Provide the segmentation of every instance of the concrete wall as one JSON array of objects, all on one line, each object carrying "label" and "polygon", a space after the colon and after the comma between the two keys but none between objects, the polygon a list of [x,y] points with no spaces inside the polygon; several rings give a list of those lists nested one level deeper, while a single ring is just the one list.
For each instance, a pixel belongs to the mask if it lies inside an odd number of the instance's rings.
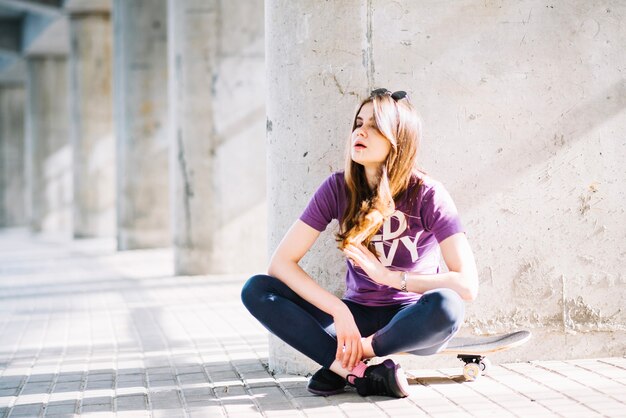
[{"label": "concrete wall", "polygon": [[[430,7],[428,15],[404,5],[400,29],[406,29],[414,38],[410,46],[403,45],[404,33],[372,44],[382,63],[405,52],[417,58],[412,62],[400,61],[395,71],[413,73],[414,77],[397,77],[400,87],[413,82],[427,129],[423,161],[432,174],[446,183],[461,210],[477,259],[481,282],[480,297],[469,307],[465,331],[479,334],[505,332],[513,328],[532,328],[536,338],[527,348],[502,355],[502,359],[567,358],[624,354],[626,347],[626,277],[621,266],[624,253],[626,191],[620,185],[625,181],[626,85],[619,69],[626,65],[626,57],[619,45],[626,37],[626,29],[618,22],[626,13],[626,4],[616,1],[597,3],[579,1],[561,5],[530,1],[521,4],[504,2],[462,2],[448,8]],[[400,23],[391,15],[381,15],[373,21],[377,27]],[[457,16],[464,16],[452,31],[440,29]]]},{"label": "concrete wall", "polygon": [[72,179],[73,174],[72,163],[73,154],[70,139],[68,85],[68,66],[66,57],[43,56],[29,58],[27,64],[26,143],[26,161],[28,177],[28,196],[27,201],[30,224],[33,231],[60,234],[69,237],[71,233],[72,221],[71,217],[73,193]]},{"label": "concrete wall", "polygon": [[230,273],[253,272],[264,268],[266,263],[265,226],[265,136],[263,21],[262,2],[236,1],[170,0],[168,4],[170,55],[169,59],[170,79],[171,138],[172,202],[172,230],[175,252],[176,271],[180,274]]},{"label": "concrete wall", "polygon": [[169,172],[168,102],[167,33],[167,0],[119,0],[114,2],[113,14],[114,26],[114,83],[115,121],[117,148],[117,232],[118,248],[122,250],[141,248],[166,247],[170,245]]},{"label": "concrete wall", "polygon": [[[623,2],[547,4],[536,0],[520,2],[492,1],[424,2],[368,0],[318,4],[314,1],[271,0],[267,2],[268,124],[269,158],[270,253],[288,227],[300,213],[315,188],[329,172],[342,168],[343,143],[350,126],[353,107],[373,86],[407,90],[423,116],[424,134],[421,161],[429,173],[447,186],[458,206],[479,266],[481,287],[478,299],[469,305],[464,334],[486,334],[525,328],[532,330],[536,338],[523,349],[495,356],[496,361],[622,355],[626,349],[626,277],[623,272],[626,193],[624,188],[626,148],[625,87],[622,71],[626,63],[622,46],[626,29],[620,22],[626,12]],[[327,235],[303,265],[320,283],[337,292],[344,271]],[[315,367],[272,338],[269,361],[274,369],[304,372]],[[417,365],[457,364],[455,359],[402,358]]]},{"label": "concrete wall", "polygon": [[25,102],[25,90],[23,85],[0,85],[0,226],[18,226],[27,224],[25,185],[26,187],[24,122]]}]

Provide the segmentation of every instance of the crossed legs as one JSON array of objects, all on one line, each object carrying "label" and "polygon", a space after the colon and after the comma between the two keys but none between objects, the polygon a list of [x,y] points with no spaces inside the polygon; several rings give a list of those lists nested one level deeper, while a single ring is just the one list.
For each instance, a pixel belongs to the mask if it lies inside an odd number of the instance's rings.
[{"label": "crossed legs", "polygon": [[[463,320],[464,312],[464,303],[457,293],[449,289],[435,289],[424,294],[415,304],[379,307],[369,307],[349,301],[344,301],[351,311],[361,334],[368,337],[363,338],[364,357],[384,356],[400,352],[410,352],[417,355],[428,355],[433,354],[444,348],[448,341],[458,330]],[[345,373],[337,369],[335,359],[337,344],[335,331],[332,317],[303,299],[281,281],[268,275],[256,275],[249,279],[243,287],[241,296],[244,304],[253,316],[272,333],[311,359],[345,377]]]}]

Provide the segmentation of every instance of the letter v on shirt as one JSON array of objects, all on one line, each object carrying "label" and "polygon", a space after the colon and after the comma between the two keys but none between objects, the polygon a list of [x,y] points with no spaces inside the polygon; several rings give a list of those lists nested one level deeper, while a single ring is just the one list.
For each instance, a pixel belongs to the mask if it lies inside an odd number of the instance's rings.
[{"label": "letter v on shirt", "polygon": [[[407,223],[406,218],[403,212],[396,210],[391,216],[384,221],[382,235],[375,235],[372,240],[380,261],[386,268],[392,265],[400,242],[407,248],[411,255],[412,263],[418,259],[417,245],[419,237],[423,231],[419,231],[412,240],[410,236],[399,237],[407,230]],[[398,221],[398,228],[394,231],[392,231],[391,219],[395,217]],[[389,247],[389,251],[385,253],[385,244],[391,240]]]}]

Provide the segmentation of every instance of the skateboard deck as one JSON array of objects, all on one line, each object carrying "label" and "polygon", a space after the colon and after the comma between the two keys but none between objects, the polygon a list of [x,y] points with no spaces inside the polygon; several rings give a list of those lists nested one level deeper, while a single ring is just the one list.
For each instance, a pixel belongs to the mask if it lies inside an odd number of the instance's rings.
[{"label": "skateboard deck", "polygon": [[531,332],[525,330],[504,334],[492,336],[478,337],[459,337],[451,339],[445,349],[437,354],[457,355],[458,358],[465,363],[463,373],[467,381],[473,381],[477,379],[482,375],[487,374],[491,366],[491,362],[486,358],[487,354],[508,350],[526,343],[531,337]]},{"label": "skateboard deck", "polygon": [[495,352],[504,351],[523,344],[529,340],[531,336],[531,332],[523,330],[501,335],[478,337],[457,337],[450,340],[446,348],[439,353],[442,354],[471,354],[484,355]]}]

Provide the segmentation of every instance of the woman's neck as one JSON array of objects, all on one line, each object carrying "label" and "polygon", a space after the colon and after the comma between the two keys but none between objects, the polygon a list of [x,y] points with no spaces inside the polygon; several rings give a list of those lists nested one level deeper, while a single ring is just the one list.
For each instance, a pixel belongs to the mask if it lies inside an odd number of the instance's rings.
[{"label": "woman's neck", "polygon": [[376,188],[378,184],[380,175],[380,166],[365,166],[364,164],[364,168],[366,176],[367,181],[370,188],[372,190]]}]

